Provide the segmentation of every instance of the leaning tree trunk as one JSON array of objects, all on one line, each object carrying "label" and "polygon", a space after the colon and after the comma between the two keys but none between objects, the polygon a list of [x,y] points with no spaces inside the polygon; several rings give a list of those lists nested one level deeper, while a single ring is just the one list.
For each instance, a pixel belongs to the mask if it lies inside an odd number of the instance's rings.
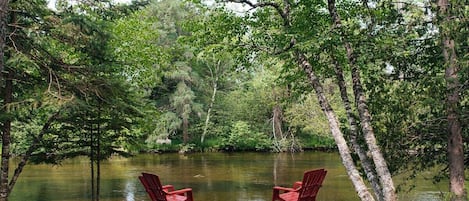
[{"label": "leaning tree trunk", "polygon": [[312,66],[307,60],[306,56],[300,53],[298,56],[299,62],[300,65],[308,77],[310,82],[314,89],[318,98],[321,108],[326,116],[329,123],[330,129],[338,148],[342,161],[351,180],[359,196],[362,201],[373,201],[375,200],[369,191],[358,171],[354,163],[349,149],[346,141],[340,129],[338,120],[323,91],[323,88],[321,84],[315,74]]},{"label": "leaning tree trunk", "polygon": [[353,149],[358,156],[360,160],[361,164],[372,187],[375,195],[378,200],[383,201],[383,196],[382,189],[375,171],[374,170],[374,166],[370,160],[370,158],[366,155],[366,151],[360,145],[357,140],[359,131],[357,126],[357,122],[352,109],[350,101],[348,95],[346,84],[344,79],[343,72],[342,68],[334,57],[334,55],[331,55],[334,65],[339,88],[343,104],[346,111],[347,118],[350,126],[350,142]]},{"label": "leaning tree trunk", "polygon": [[365,96],[362,88],[358,69],[356,65],[352,65],[352,75],[353,85],[356,102],[358,109],[362,131],[367,145],[372,158],[382,187],[384,200],[387,201],[392,201],[397,200],[397,196],[395,190],[394,184],[389,170],[386,162],[377,143],[371,122],[371,115],[368,109]]},{"label": "leaning tree trunk", "polygon": [[[347,58],[352,70],[352,78],[354,95],[358,110],[362,131],[372,159],[382,188],[383,197],[385,201],[392,201],[397,200],[394,184],[386,162],[377,143],[371,122],[371,115],[368,109],[360,78],[360,73],[356,63],[356,58],[350,43],[345,41],[344,45],[347,52]],[[335,4],[335,0],[328,0],[328,9],[335,28],[341,28],[341,20]]]},{"label": "leaning tree trunk", "polygon": [[448,0],[439,0],[438,2],[439,12],[438,13],[441,20],[440,25],[440,31],[446,68],[445,72],[446,88],[446,108],[448,124],[448,144],[447,148],[449,164],[449,187],[451,194],[451,201],[460,201],[467,200],[467,197],[464,185],[465,178],[464,171],[464,156],[463,147],[462,128],[458,112],[458,108],[460,100],[460,85],[458,75],[459,70],[458,61],[455,48],[455,40],[451,37],[450,24],[453,17],[450,9]]}]

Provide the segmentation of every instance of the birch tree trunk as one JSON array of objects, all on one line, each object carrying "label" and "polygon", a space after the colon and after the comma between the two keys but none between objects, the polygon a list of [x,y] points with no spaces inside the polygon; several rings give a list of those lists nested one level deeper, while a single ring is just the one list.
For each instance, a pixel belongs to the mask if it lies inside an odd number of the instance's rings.
[{"label": "birch tree trunk", "polygon": [[331,54],[333,61],[336,75],[341,96],[341,98],[345,108],[347,117],[350,127],[350,142],[352,147],[355,152],[359,157],[361,164],[372,187],[375,195],[377,199],[381,201],[384,199],[382,189],[375,171],[374,170],[374,166],[370,160],[370,158],[366,155],[366,151],[360,145],[357,140],[359,133],[359,131],[357,126],[357,122],[354,115],[348,95],[346,84],[344,79],[342,67],[338,63],[336,59]]},{"label": "birch tree trunk", "polygon": [[449,7],[450,3],[448,0],[438,0],[438,6],[439,8],[438,13],[441,20],[440,25],[440,31],[445,61],[446,99],[446,108],[448,124],[448,144],[447,148],[449,167],[449,188],[451,195],[451,201],[460,201],[467,200],[467,195],[465,189],[464,156],[463,147],[462,128],[458,111],[460,99],[460,85],[458,75],[459,70],[458,59],[455,48],[455,42],[452,37],[450,21],[454,19],[449,9],[457,9]]},{"label": "birch tree trunk", "polygon": [[215,83],[213,87],[213,90],[211,99],[208,110],[207,109],[207,114],[204,127],[203,132],[201,136],[201,143],[203,143],[205,138],[205,136],[207,132],[210,120],[211,111],[213,107],[213,103],[214,104],[217,91],[217,84]]},{"label": "birch tree trunk", "polygon": [[[219,78],[217,74],[216,76],[215,74],[210,68],[211,75],[214,80],[212,84],[213,89],[211,99],[208,110],[207,109],[207,114],[204,127],[203,132],[201,136],[201,143],[205,142],[204,141],[205,136],[207,132],[209,124],[211,111],[213,107],[215,100],[218,88],[218,82]],[[217,65],[220,66],[220,60]]]},{"label": "birch tree trunk", "polygon": [[384,199],[386,201],[392,201],[397,200],[397,196],[395,190],[394,184],[389,170],[386,162],[377,143],[371,122],[371,115],[368,109],[366,102],[366,98],[362,89],[361,84],[360,78],[359,71],[356,65],[352,65],[352,76],[354,92],[359,114],[362,130],[365,140],[374,163],[375,167],[377,173],[382,187]]},{"label": "birch tree trunk", "polygon": [[304,71],[307,75],[309,79],[310,83],[313,87],[315,91],[319,101],[321,107],[328,120],[331,131],[338,148],[343,164],[346,169],[348,175],[351,180],[358,195],[362,201],[373,201],[375,200],[369,191],[358,171],[354,163],[348,146],[343,134],[340,129],[338,120],[323,91],[323,88],[319,80],[315,74],[312,66],[307,60],[306,56],[300,53],[298,56],[298,60],[299,64]]},{"label": "birch tree trunk", "polygon": [[[344,45],[347,52],[347,58],[352,70],[352,78],[354,95],[358,110],[362,131],[372,159],[374,163],[376,172],[378,176],[382,190],[384,201],[393,201],[397,200],[394,184],[386,162],[377,143],[371,123],[371,115],[368,109],[360,78],[360,73],[356,63],[356,58],[353,52],[353,48],[349,42],[345,41]],[[341,21],[335,4],[335,0],[328,0],[328,9],[333,22],[334,28],[341,28]]]}]

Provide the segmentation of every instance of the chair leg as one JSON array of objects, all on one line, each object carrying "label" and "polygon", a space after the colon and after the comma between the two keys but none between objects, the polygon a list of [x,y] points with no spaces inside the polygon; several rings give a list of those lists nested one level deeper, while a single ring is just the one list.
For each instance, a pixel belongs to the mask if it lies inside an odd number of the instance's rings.
[{"label": "chair leg", "polygon": [[193,201],[193,198],[192,191],[190,191],[186,192],[186,194],[187,200],[185,201]]},{"label": "chair leg", "polygon": [[273,189],[273,192],[272,201],[274,201],[278,200],[279,196],[279,190],[275,189]]}]

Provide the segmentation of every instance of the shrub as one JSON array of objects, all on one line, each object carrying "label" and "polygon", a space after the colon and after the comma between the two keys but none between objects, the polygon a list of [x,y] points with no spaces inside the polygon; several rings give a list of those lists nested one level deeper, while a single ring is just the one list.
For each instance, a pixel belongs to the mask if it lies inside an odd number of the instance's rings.
[{"label": "shrub", "polygon": [[228,138],[224,140],[222,147],[228,150],[238,150],[242,151],[253,150],[257,150],[257,151],[270,149],[271,145],[271,142],[267,135],[260,132],[256,132],[252,130],[247,122],[242,121],[238,121],[232,124]]}]

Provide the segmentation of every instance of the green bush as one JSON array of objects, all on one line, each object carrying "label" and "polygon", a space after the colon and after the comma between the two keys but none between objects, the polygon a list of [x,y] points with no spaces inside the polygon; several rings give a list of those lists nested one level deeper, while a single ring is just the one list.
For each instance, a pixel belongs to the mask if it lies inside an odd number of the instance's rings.
[{"label": "green bush", "polygon": [[247,122],[242,121],[238,121],[232,124],[230,131],[229,136],[223,140],[221,147],[227,150],[236,150],[243,151],[254,150],[258,151],[270,149],[272,144],[268,136],[260,132],[256,132],[252,130]]}]

